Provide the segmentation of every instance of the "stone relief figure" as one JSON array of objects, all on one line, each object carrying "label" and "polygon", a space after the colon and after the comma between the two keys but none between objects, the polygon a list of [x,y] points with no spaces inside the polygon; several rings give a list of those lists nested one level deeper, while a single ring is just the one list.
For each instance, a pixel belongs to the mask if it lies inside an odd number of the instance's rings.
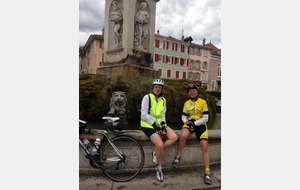
[{"label": "stone relief figure", "polygon": [[142,44],[143,42],[147,37],[149,33],[149,28],[148,24],[149,14],[146,9],[147,8],[147,4],[146,2],[142,2],[140,5],[140,8],[135,17],[135,45],[140,48],[140,47],[144,46]]},{"label": "stone relief figure", "polygon": [[119,91],[114,91],[111,98],[110,103],[110,112],[109,110],[108,114],[125,114],[126,111],[127,99],[125,92]]},{"label": "stone relief figure", "polygon": [[113,23],[114,21],[113,30],[114,34],[114,38],[116,45],[117,45],[121,44],[122,38],[122,22],[123,20],[122,9],[118,8],[118,6],[117,1],[113,1],[112,3],[111,20]]}]

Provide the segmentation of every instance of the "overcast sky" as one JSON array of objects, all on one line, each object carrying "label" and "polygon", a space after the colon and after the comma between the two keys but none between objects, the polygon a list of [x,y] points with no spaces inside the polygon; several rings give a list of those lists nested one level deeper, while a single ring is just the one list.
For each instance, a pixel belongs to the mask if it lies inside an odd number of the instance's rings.
[{"label": "overcast sky", "polygon": [[[160,0],[156,5],[156,16],[155,33],[158,29],[161,35],[167,36],[171,36],[180,40],[182,33],[186,37],[191,36],[194,43],[201,44],[204,37],[205,37],[207,43],[211,41],[216,47],[221,48],[221,0]],[[104,16],[105,0],[79,0],[79,46],[84,45],[91,34],[102,34],[101,31],[104,26]]]}]

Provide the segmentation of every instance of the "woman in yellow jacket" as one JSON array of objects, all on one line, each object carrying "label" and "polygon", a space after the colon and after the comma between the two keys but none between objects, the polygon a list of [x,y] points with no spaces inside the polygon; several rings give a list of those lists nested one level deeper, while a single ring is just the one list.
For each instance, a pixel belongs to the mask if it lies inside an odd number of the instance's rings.
[{"label": "woman in yellow jacket", "polygon": [[[176,133],[169,127],[167,126],[166,121],[165,112],[166,114],[166,101],[163,95],[164,81],[160,79],[154,79],[152,85],[152,92],[144,96],[142,100],[141,109],[141,126],[144,133],[148,136],[151,141],[155,146],[155,151],[152,152],[152,160],[156,167],[157,180],[161,182],[163,181],[162,163],[163,157],[163,153],[165,149],[170,147],[177,141],[178,137]],[[166,140],[161,140],[163,135]]]},{"label": "woman in yellow jacket", "polygon": [[198,87],[194,84],[189,84],[186,89],[189,99],[184,104],[182,116],[182,121],[183,123],[181,135],[179,139],[176,154],[172,165],[174,169],[179,169],[179,163],[181,159],[181,155],[185,145],[187,139],[194,133],[198,139],[200,148],[202,153],[204,164],[204,183],[211,186],[212,182],[210,172],[210,157],[208,149],[208,132],[207,125],[209,114],[207,103],[205,100],[198,97]]}]

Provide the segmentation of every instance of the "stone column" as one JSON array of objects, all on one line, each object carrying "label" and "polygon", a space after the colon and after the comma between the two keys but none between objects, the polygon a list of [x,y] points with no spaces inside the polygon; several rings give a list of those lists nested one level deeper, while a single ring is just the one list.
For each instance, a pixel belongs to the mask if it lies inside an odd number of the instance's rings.
[{"label": "stone column", "polygon": [[[129,74],[132,76],[153,76],[157,73],[153,68],[154,34],[155,36],[155,24],[156,4],[160,0],[106,0],[105,9],[105,21],[104,50],[105,48],[104,57],[104,63],[97,72],[98,73],[104,75],[120,75],[125,76]],[[140,18],[145,18],[147,24],[142,27],[141,28],[137,21],[142,19]],[[116,32],[120,34],[120,39],[117,37],[119,36]],[[140,38],[136,37],[141,34]]]}]

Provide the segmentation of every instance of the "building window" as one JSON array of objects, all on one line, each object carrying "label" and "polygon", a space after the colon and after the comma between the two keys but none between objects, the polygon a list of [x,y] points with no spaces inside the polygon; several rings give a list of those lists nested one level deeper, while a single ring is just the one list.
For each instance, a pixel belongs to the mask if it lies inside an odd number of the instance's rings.
[{"label": "building window", "polygon": [[171,70],[167,70],[167,78],[171,78]]},{"label": "building window", "polygon": [[197,64],[197,68],[201,69],[201,63],[198,59]]},{"label": "building window", "polygon": [[221,64],[219,62],[218,67],[218,72],[217,70],[218,74],[218,75],[216,76],[221,77]]},{"label": "building window", "polygon": [[212,91],[216,90],[216,81],[212,80],[211,83],[211,89]]},{"label": "building window", "polygon": [[176,79],[179,79],[180,75],[179,77],[180,74],[179,71],[176,71]]},{"label": "building window", "polygon": [[188,75],[188,79],[192,80],[193,79],[192,76],[193,78],[193,73],[191,72],[189,72]]},{"label": "building window", "polygon": [[157,62],[158,62],[158,54],[155,54],[154,57],[154,61]]},{"label": "building window", "polygon": [[190,53],[193,54],[194,54],[194,48],[192,47],[190,47]]},{"label": "building window", "polygon": [[190,69],[194,68],[193,67],[194,61],[192,60],[190,60]]},{"label": "building window", "polygon": [[179,65],[179,58],[176,57],[175,60],[175,64],[178,65]]},{"label": "building window", "polygon": [[202,75],[202,81],[207,81],[207,75],[208,74],[204,73]]},{"label": "building window", "polygon": [[161,41],[160,42],[159,48],[163,48],[164,43],[165,42]]},{"label": "building window", "polygon": [[184,70],[182,73],[182,79],[186,79],[186,72]]},{"label": "building window", "polygon": [[208,68],[208,63],[204,61],[202,64],[202,68],[203,70],[207,70]]},{"label": "building window", "polygon": [[187,59],[183,59],[183,63],[184,61],[183,66],[188,66],[187,62],[188,60]]},{"label": "building window", "polygon": [[184,45],[181,45],[181,52],[184,52],[185,50],[185,49]]},{"label": "building window", "polygon": [[157,38],[155,41],[155,47],[158,48],[159,48],[160,42]]},{"label": "building window", "polygon": [[162,55],[158,55],[158,62],[162,62]]},{"label": "building window", "polygon": [[158,69],[159,76],[161,79],[162,75],[162,69]]},{"label": "building window", "polygon": [[199,55],[199,49],[198,48],[194,48],[194,53],[195,55]]},{"label": "building window", "polygon": [[200,74],[199,73],[195,73],[194,76],[194,80],[199,80],[200,78]]},{"label": "building window", "polygon": [[193,69],[197,69],[197,62],[195,60],[193,63]]},{"label": "building window", "polygon": [[171,61],[170,57],[168,56],[166,56],[166,63],[170,63]]},{"label": "building window", "polygon": [[180,65],[183,66],[185,65],[185,60],[182,58],[180,58]]}]

